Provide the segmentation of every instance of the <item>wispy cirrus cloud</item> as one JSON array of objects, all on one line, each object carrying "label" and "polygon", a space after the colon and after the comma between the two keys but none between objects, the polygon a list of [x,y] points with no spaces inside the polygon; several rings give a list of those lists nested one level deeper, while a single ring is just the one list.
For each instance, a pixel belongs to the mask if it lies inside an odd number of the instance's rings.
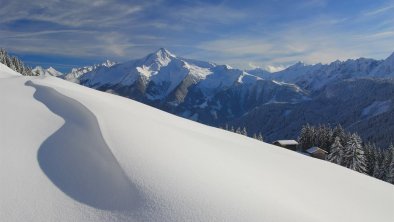
[{"label": "wispy cirrus cloud", "polygon": [[394,2],[392,2],[388,4],[383,6],[384,7],[378,7],[380,8],[370,10],[365,12],[364,15],[369,16],[374,16],[384,13],[392,12],[391,13],[394,11]]},{"label": "wispy cirrus cloud", "polygon": [[150,1],[134,0],[66,0],[60,1],[38,0],[33,1],[15,0],[3,0],[0,10],[0,46],[22,55],[43,55],[62,58],[66,56],[88,61],[109,58],[122,61],[140,57],[160,47],[166,47],[182,56],[228,64],[235,67],[248,68],[250,64],[261,67],[283,67],[300,60],[310,63],[325,62],[362,56],[381,58],[388,55],[392,50],[394,24],[393,1],[381,0],[372,1],[364,0],[335,1],[319,0],[304,0],[300,1],[284,0],[248,0],[244,1],[222,0],[154,0]]}]

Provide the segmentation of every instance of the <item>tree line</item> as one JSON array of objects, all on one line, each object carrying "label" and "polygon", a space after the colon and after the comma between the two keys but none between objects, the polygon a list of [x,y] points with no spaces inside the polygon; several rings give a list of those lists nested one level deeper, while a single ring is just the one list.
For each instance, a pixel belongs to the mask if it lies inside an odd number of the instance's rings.
[{"label": "tree line", "polygon": [[15,56],[10,56],[5,49],[0,49],[0,63],[2,63],[13,70],[23,75],[28,76],[32,76],[37,75],[33,73],[31,68],[25,65],[20,59]]},{"label": "tree line", "polygon": [[333,163],[343,166],[361,173],[369,175],[381,180],[394,184],[394,145],[382,149],[371,143],[364,143],[358,134],[347,132],[339,125],[334,128],[332,128],[326,125],[314,126],[308,124],[302,127],[298,140],[300,149],[305,150],[311,147],[316,146],[329,152],[327,160]]},{"label": "tree line", "polygon": [[[219,127],[219,128],[232,132],[240,134],[246,136],[250,136],[247,131],[246,127],[241,128],[241,127],[234,128],[233,126],[228,126],[227,124],[223,127]],[[263,141],[263,137],[261,133],[261,132],[257,133],[254,133],[251,137],[260,141]]]}]

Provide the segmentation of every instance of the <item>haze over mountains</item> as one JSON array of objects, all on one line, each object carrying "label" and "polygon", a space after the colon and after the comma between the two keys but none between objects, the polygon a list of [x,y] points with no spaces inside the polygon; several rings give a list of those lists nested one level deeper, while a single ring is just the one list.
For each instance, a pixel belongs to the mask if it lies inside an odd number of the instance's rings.
[{"label": "haze over mountains", "polygon": [[67,80],[89,87],[127,97],[183,117],[210,125],[217,126],[231,125],[237,127],[246,127],[250,135],[261,132],[267,141],[286,138],[296,138],[302,125],[307,123],[314,124],[341,124],[349,130],[358,132],[365,141],[374,142],[386,147],[394,136],[394,131],[381,129],[391,129],[394,124],[392,98],[394,98],[394,83],[391,79],[394,75],[394,53],[385,60],[378,60],[362,58],[354,60],[336,61],[329,64],[306,65],[300,62],[282,71],[271,73],[261,69],[244,71],[223,65],[179,57],[163,48],[140,59],[118,64],[108,61],[100,65],[75,70],[61,77]]}]

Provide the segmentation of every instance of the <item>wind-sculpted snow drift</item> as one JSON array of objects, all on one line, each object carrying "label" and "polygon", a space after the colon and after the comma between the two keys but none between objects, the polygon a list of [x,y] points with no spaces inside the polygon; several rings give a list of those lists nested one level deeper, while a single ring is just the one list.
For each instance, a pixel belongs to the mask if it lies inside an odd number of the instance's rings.
[{"label": "wind-sculpted snow drift", "polygon": [[394,203],[394,186],[333,164],[311,158],[249,138],[180,118],[131,100],[84,87],[53,77],[22,77],[0,63],[0,221],[168,221],[298,221],[303,222],[328,221],[389,222],[394,221],[392,207]]},{"label": "wind-sculpted snow drift", "polygon": [[136,187],[129,180],[108,147],[102,136],[96,119],[94,115],[80,103],[59,93],[55,90],[45,86],[36,85],[29,80],[26,84],[35,88],[34,98],[46,105],[51,111],[65,120],[65,124],[58,130],[43,142],[38,152],[38,161],[42,170],[56,186],[65,193],[76,200],[100,209],[115,210],[128,210],[137,207],[140,201]]}]

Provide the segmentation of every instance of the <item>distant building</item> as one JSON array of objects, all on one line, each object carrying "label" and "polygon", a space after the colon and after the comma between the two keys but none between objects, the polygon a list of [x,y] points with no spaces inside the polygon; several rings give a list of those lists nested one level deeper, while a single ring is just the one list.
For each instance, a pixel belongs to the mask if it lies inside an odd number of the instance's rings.
[{"label": "distant building", "polygon": [[294,140],[278,140],[272,143],[274,144],[274,145],[282,147],[290,150],[297,151],[298,142]]},{"label": "distant building", "polygon": [[315,158],[322,159],[322,160],[326,160],[328,152],[318,147],[312,147],[306,150],[306,152],[311,156]]}]

